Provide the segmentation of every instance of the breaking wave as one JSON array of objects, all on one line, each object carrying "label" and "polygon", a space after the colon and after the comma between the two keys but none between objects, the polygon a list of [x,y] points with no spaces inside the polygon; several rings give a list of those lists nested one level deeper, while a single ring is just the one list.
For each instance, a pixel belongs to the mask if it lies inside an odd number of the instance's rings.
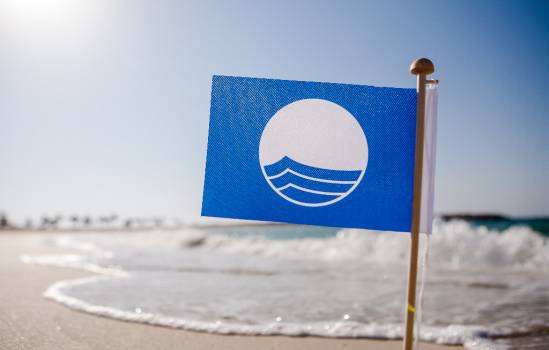
[{"label": "breaking wave", "polygon": [[[402,309],[408,253],[408,237],[404,234],[346,229],[324,238],[273,239],[283,230],[298,230],[292,226],[265,226],[234,233],[222,228],[138,234],[67,236],[58,239],[57,244],[82,250],[80,255],[23,257],[26,262],[38,264],[77,267],[101,273],[98,277],[58,282],[45,291],[45,296],[77,310],[124,320],[194,330],[231,334],[257,334],[310,335],[332,337],[361,337],[395,339],[402,336]],[[501,232],[474,226],[464,221],[438,222],[430,239],[429,263],[420,336],[423,340],[448,344],[462,344],[471,349],[519,349],[521,341],[535,339],[543,350],[549,343],[546,331],[549,327],[549,275],[545,269],[549,262],[549,242],[527,226],[513,226]]]}]

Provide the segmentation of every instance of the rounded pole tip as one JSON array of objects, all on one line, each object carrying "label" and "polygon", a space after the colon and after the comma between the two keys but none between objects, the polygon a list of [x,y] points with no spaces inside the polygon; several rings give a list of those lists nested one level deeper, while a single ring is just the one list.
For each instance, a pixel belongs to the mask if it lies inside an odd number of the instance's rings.
[{"label": "rounded pole tip", "polygon": [[431,74],[435,71],[433,62],[432,61],[426,58],[421,58],[417,59],[411,64],[410,69],[410,73],[414,75],[427,75]]}]

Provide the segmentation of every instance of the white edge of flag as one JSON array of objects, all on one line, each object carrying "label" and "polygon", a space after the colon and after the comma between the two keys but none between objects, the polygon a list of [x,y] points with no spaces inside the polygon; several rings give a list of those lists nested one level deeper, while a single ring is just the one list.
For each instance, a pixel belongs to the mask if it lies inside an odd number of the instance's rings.
[{"label": "white edge of flag", "polygon": [[435,173],[436,157],[437,119],[438,95],[438,89],[437,84],[426,84],[425,116],[424,145],[423,156],[423,165],[422,188],[421,200],[420,223],[420,232],[430,234],[432,233],[433,220],[434,198]]}]

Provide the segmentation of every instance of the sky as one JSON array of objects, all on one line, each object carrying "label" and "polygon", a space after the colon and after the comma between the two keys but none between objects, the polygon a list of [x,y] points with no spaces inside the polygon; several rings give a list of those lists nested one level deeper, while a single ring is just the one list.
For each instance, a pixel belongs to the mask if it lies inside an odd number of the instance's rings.
[{"label": "sky", "polygon": [[539,1],[240,1],[40,0],[3,0],[0,7],[0,210],[17,220],[59,213],[97,215],[116,212],[123,216],[159,216],[199,221],[208,129],[211,77],[216,74],[415,88],[415,77],[409,74],[410,63],[417,57],[429,57],[437,67],[433,77],[440,79],[435,212],[499,212],[515,216],[549,216],[549,4]]}]

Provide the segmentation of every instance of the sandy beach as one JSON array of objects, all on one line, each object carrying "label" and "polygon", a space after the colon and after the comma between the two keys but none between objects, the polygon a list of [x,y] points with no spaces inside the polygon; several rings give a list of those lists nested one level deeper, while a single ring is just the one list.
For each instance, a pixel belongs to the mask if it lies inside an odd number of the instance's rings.
[{"label": "sandy beach", "polygon": [[[28,265],[20,262],[21,254],[53,254],[64,253],[68,251],[57,248],[43,246],[39,234],[18,232],[0,234],[0,310],[0,349],[242,349],[401,349],[401,341],[385,341],[357,339],[333,339],[313,337],[251,336],[219,335],[186,331],[118,321],[74,311],[42,297],[44,290],[55,281],[84,277],[90,274],[79,270]],[[456,346],[443,346],[426,343],[420,346],[424,350],[445,349],[463,349]]]}]

